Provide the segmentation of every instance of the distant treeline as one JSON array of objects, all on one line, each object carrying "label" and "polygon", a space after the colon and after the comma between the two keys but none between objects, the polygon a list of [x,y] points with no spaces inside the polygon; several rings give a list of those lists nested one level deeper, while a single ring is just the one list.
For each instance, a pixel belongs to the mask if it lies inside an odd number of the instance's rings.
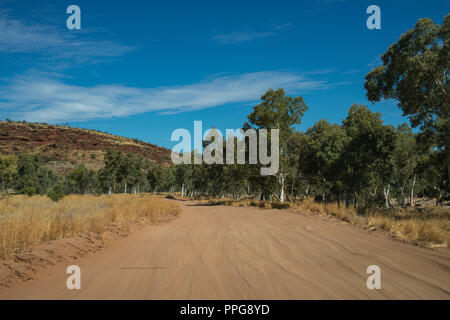
[{"label": "distant treeline", "polygon": [[163,168],[144,158],[140,155],[129,153],[125,154],[119,151],[110,150],[105,155],[105,167],[97,171],[87,169],[84,165],[78,166],[66,176],[59,175],[50,169],[45,168],[43,161],[38,155],[23,154],[18,156],[0,156],[0,172],[1,186],[3,193],[7,191],[29,195],[40,194],[47,194],[52,200],[57,200],[67,194],[136,193],[154,191],[158,191],[158,186],[149,184],[156,180],[151,177],[158,171],[162,172]]},{"label": "distant treeline", "polygon": [[[322,202],[336,201],[355,206],[390,206],[394,197],[400,205],[410,204],[414,195],[420,194],[440,201],[449,195],[444,151],[420,134],[415,134],[406,123],[396,127],[383,124],[380,113],[373,113],[366,106],[353,105],[341,125],[331,124],[325,120],[320,120],[305,132],[295,131],[291,125],[289,130],[283,130],[280,139],[280,170],[277,176],[260,176],[260,165],[240,164],[227,165],[185,164],[166,167],[158,165],[138,155],[109,150],[105,155],[105,167],[98,171],[90,170],[83,166],[77,167],[65,177],[45,168],[41,158],[35,155],[0,156],[0,169],[1,189],[30,195],[37,194],[46,194],[55,201],[67,194],[101,194],[155,192],[177,192],[184,196],[227,197],[236,199],[247,197],[267,200],[290,201],[306,197],[313,197]],[[282,90],[270,90],[262,99],[267,102],[270,97],[287,101],[294,98],[286,97]],[[256,107],[248,119],[257,119],[256,113],[265,109]],[[251,125],[245,124],[246,129]]]}]

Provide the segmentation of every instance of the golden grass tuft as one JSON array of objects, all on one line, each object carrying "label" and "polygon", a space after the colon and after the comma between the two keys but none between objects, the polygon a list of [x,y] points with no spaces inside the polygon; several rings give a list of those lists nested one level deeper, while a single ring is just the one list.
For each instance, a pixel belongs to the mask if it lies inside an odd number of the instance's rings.
[{"label": "golden grass tuft", "polygon": [[423,217],[419,217],[403,219],[395,219],[377,214],[368,218],[368,226],[391,232],[402,239],[423,242],[432,245],[438,245],[448,247],[450,243],[450,236],[449,219],[445,218],[437,219],[438,218],[428,219],[424,219]]},{"label": "golden grass tuft", "polygon": [[112,196],[104,195],[100,196],[84,195],[70,195],[58,202],[54,202],[45,196],[39,196],[29,197],[20,195],[8,197],[0,201],[0,259],[6,259],[15,253],[27,252],[36,244],[46,241],[76,236],[88,232],[103,233],[112,223],[117,224],[127,230],[133,223],[146,218],[152,223],[157,223],[165,221],[177,216],[182,212],[177,203],[153,196],[147,195],[129,195],[121,194]]},{"label": "golden grass tuft", "polygon": [[442,207],[429,207],[424,209],[410,208],[401,208],[397,207],[390,210],[377,209],[358,214],[357,210],[352,207],[347,208],[343,205],[339,206],[335,202],[324,205],[311,199],[306,199],[292,203],[285,203],[265,201],[260,201],[248,199],[237,200],[229,199],[212,199],[207,202],[210,205],[223,205],[241,207],[253,206],[268,209],[276,209],[295,208],[314,213],[331,215],[352,225],[364,226],[373,230],[376,229],[391,233],[401,239],[412,241],[418,241],[430,246],[439,246],[448,247],[450,244],[450,209]]},{"label": "golden grass tuft", "polygon": [[307,199],[298,204],[298,207],[304,210],[317,213],[326,213],[336,217],[353,225],[359,225],[392,233],[401,239],[421,242],[430,246],[439,246],[448,247],[450,244],[450,208],[434,207],[419,210],[414,208],[395,208],[388,210],[379,209],[359,215],[353,207],[338,206],[337,203],[330,203],[323,205],[310,199]]},{"label": "golden grass tuft", "polygon": [[304,210],[316,213],[324,213],[325,211],[325,210],[324,206],[320,203],[316,202],[312,199],[306,199],[299,203],[299,207]]}]

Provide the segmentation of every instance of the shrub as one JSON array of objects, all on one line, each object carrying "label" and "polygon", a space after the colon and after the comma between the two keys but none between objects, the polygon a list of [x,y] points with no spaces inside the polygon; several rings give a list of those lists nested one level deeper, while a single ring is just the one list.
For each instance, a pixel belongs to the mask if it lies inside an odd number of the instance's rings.
[{"label": "shrub", "polygon": [[35,194],[36,194],[36,187],[32,186],[29,186],[25,187],[23,191],[26,195],[31,197],[32,196]]},{"label": "shrub", "polygon": [[48,193],[47,195],[51,200],[56,202],[62,199],[65,195],[62,187],[61,184],[57,183]]}]

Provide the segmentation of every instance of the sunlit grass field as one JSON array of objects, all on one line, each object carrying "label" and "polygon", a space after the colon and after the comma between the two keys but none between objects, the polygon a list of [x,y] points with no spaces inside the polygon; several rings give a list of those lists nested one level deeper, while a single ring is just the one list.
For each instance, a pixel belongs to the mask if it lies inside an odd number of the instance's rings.
[{"label": "sunlit grass field", "polygon": [[156,223],[163,222],[179,215],[182,211],[177,203],[159,197],[148,195],[135,195],[120,194],[99,196],[87,195],[70,195],[56,203],[45,196],[37,196],[29,197],[21,195],[7,197],[0,201],[0,259],[6,259],[15,253],[27,252],[34,246],[44,241],[73,237],[88,232],[102,233],[113,223],[125,229],[129,228],[133,223],[144,219],[150,223]]}]

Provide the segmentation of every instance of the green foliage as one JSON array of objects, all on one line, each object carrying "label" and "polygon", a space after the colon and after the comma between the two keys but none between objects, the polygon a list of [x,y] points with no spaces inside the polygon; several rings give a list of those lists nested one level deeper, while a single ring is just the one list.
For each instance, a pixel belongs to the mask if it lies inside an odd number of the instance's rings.
[{"label": "green foliage", "polygon": [[65,196],[62,185],[60,183],[56,183],[53,187],[47,194],[48,196],[51,200],[56,202],[63,198]]},{"label": "green foliage", "polygon": [[308,109],[302,97],[294,97],[286,96],[284,90],[280,88],[277,90],[269,89],[261,98],[261,103],[254,107],[253,111],[247,117],[250,123],[244,123],[244,129],[254,127],[257,129],[279,129],[279,170],[275,182],[273,176],[255,178],[263,191],[261,198],[265,197],[265,193],[269,192],[274,195],[274,189],[278,188],[279,199],[283,202],[285,198],[286,179],[289,174],[293,175],[290,164],[296,161],[297,155],[291,151],[290,145],[297,131],[296,126],[300,125],[302,116]]},{"label": "green foliage", "polygon": [[148,165],[141,155],[125,154],[119,151],[109,150],[105,155],[105,167],[101,169],[98,175],[99,177],[99,181],[102,191],[112,193],[122,192],[126,193],[143,191],[148,188],[148,182],[146,178],[147,176],[144,168]]},{"label": "green foliage", "polygon": [[36,195],[36,187],[34,186],[27,186],[22,189],[22,192],[28,196],[30,196],[30,197],[34,195],[35,193]]},{"label": "green foliage", "polygon": [[2,193],[5,192],[6,188],[10,187],[11,184],[13,180],[13,178],[16,173],[16,168],[17,158],[14,156],[6,156],[0,155],[0,177],[1,189]]},{"label": "green foliage", "polygon": [[18,178],[16,181],[16,188],[19,193],[24,193],[29,195],[33,195],[34,193],[38,192],[39,188],[39,174],[41,166],[41,160],[38,156],[30,155],[20,155],[18,159],[17,166],[17,172]]},{"label": "green foliage", "polygon": [[449,90],[450,68],[450,15],[447,15],[441,27],[428,18],[419,20],[414,28],[403,34],[397,42],[390,46],[388,50],[381,57],[383,65],[375,68],[367,74],[365,86],[368,99],[374,103],[382,99],[395,99],[405,115],[409,116],[413,127],[420,127],[426,134],[434,137],[435,144],[439,147],[445,149],[448,179],[450,179],[450,131],[449,102],[450,94]]},{"label": "green foliage", "polygon": [[391,174],[392,174],[393,183],[399,193],[401,205],[405,205],[405,192],[406,190],[414,187],[414,178],[416,173],[417,163],[419,155],[418,148],[416,141],[416,138],[410,127],[406,124],[403,124],[397,127],[396,132],[395,150],[393,156],[393,166]]},{"label": "green foliage", "polygon": [[249,123],[258,127],[258,128],[273,129],[279,129],[281,131],[281,136],[291,133],[296,129],[293,126],[301,123],[301,119],[304,113],[308,109],[302,97],[290,97],[285,95],[285,91],[281,88],[277,90],[269,89],[261,98],[261,103],[254,107],[253,112],[248,115]]},{"label": "green foliage", "polygon": [[88,192],[95,192],[98,187],[98,177],[96,171],[88,170],[85,166],[80,166],[76,168],[68,175],[66,180],[67,182],[68,189],[70,193],[84,194]]},{"label": "green foliage", "polygon": [[300,155],[300,167],[304,174],[312,183],[322,187],[322,201],[325,201],[325,193],[328,188],[334,188],[334,192],[338,196],[341,191],[338,186],[340,166],[344,150],[348,143],[348,137],[346,131],[341,127],[337,125],[332,125],[325,120],[319,120],[312,128],[308,129],[303,142],[304,146]]},{"label": "green foliage", "polygon": [[46,194],[49,189],[53,187],[55,183],[59,181],[60,177],[52,171],[43,167],[42,159],[38,156],[34,155],[23,154],[18,156],[15,174],[15,190],[19,193],[30,195],[39,194]]},{"label": "green foliage", "polygon": [[391,183],[390,176],[395,139],[395,132],[393,127],[384,125],[381,119],[381,114],[371,112],[366,106],[353,105],[350,109],[347,118],[343,120],[343,127],[347,133],[349,140],[344,152],[341,162],[344,174],[343,178],[343,182],[348,192],[354,195],[359,192],[364,192],[365,201],[370,201],[370,194],[375,192],[377,188],[387,187]]}]

